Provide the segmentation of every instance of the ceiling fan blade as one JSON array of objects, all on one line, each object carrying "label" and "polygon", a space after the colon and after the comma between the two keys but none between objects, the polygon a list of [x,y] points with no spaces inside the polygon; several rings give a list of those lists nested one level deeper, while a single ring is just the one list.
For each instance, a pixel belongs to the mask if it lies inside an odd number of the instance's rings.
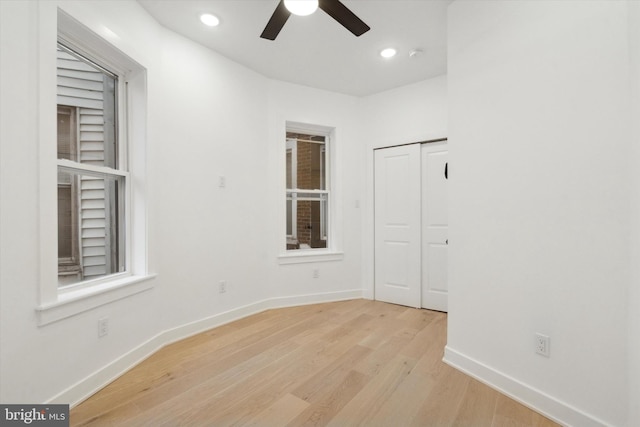
[{"label": "ceiling fan blade", "polygon": [[266,39],[271,40],[275,40],[275,39],[283,27],[290,15],[291,14],[285,6],[284,4],[284,0],[280,0],[274,12],[266,26],[263,31],[260,37]]},{"label": "ceiling fan blade", "polygon": [[319,0],[319,7],[355,35],[359,36],[370,30],[370,27],[359,18],[342,3],[338,0]]}]

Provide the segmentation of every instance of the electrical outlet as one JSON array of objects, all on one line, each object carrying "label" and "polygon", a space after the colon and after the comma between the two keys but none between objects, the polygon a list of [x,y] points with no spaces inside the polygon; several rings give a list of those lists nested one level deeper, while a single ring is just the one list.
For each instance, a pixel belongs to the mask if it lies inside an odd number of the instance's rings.
[{"label": "electrical outlet", "polygon": [[550,338],[547,336],[536,332],[535,337],[535,352],[546,357],[550,357]]},{"label": "electrical outlet", "polygon": [[226,281],[220,281],[219,284],[219,293],[226,293],[227,289],[227,285]]},{"label": "electrical outlet", "polygon": [[218,182],[219,188],[225,188],[226,186],[226,177],[221,175],[221,176],[218,177]]},{"label": "electrical outlet", "polygon": [[107,317],[103,317],[105,318],[100,318],[98,321],[98,337],[100,338],[105,336],[108,335],[109,330],[108,319]]},{"label": "electrical outlet", "polygon": [[314,269],[313,272],[313,278],[319,278],[319,269]]}]

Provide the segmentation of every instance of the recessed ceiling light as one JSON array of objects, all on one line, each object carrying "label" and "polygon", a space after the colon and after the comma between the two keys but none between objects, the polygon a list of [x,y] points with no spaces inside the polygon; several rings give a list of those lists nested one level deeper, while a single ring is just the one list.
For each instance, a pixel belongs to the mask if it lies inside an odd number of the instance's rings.
[{"label": "recessed ceiling light", "polygon": [[311,14],[315,12],[318,7],[318,0],[284,0],[284,3],[287,10],[293,14],[301,16],[306,16]]},{"label": "recessed ceiling light", "polygon": [[206,13],[207,14],[202,14],[200,17],[201,22],[206,25],[212,27],[218,26],[220,22],[219,18],[214,15]]},{"label": "recessed ceiling light", "polygon": [[381,51],[380,54],[383,58],[390,58],[396,55],[397,52],[396,49],[392,48],[386,48]]}]

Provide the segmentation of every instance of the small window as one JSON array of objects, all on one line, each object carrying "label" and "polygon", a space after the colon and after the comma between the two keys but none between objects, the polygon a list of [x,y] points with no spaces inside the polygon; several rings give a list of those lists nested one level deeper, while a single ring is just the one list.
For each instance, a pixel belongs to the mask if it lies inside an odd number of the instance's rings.
[{"label": "small window", "polygon": [[328,230],[329,222],[328,218],[330,194],[327,177],[327,152],[328,136],[286,132],[286,218],[287,250],[328,248]]},{"label": "small window", "polygon": [[59,43],[57,53],[57,96],[58,210],[58,285],[65,286],[124,271],[124,225],[125,211],[124,196],[127,174],[124,164],[118,157],[119,151],[117,124],[117,99],[118,79],[116,75],[101,67],[66,46]]}]

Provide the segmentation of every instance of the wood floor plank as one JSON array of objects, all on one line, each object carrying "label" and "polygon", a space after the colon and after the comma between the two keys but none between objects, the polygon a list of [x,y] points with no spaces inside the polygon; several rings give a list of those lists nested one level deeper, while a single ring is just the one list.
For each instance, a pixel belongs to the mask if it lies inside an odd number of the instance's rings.
[{"label": "wood floor plank", "polygon": [[471,379],[462,400],[458,413],[452,425],[461,427],[468,426],[491,426],[493,420],[499,393],[487,386],[474,379]]},{"label": "wood floor plank", "polygon": [[325,394],[331,391],[335,385],[341,382],[352,370],[352,366],[372,351],[371,349],[355,345],[351,349],[328,366],[318,372],[312,377],[291,392],[292,394],[307,402],[314,403],[323,398]]},{"label": "wood floor plank", "polygon": [[407,309],[406,311],[397,316],[397,318],[405,323],[404,328],[411,328],[420,331],[435,319],[440,319],[445,317],[442,313],[426,310],[411,309]]},{"label": "wood floor plank", "polygon": [[397,354],[401,349],[408,345],[411,340],[407,337],[397,336],[392,336],[387,339],[385,343],[373,351],[366,357],[356,363],[354,369],[355,369],[367,375],[374,376],[380,372]]},{"label": "wood floor plank", "polygon": [[416,373],[412,370],[409,375],[405,376],[393,391],[380,406],[374,409],[367,422],[362,424],[364,426],[406,426],[410,424],[415,415],[420,409],[426,398],[426,393],[433,384],[429,382],[429,378]]},{"label": "wood floor plank", "polygon": [[501,394],[498,394],[495,413],[493,420],[492,427],[502,427],[549,426],[556,425],[552,421],[533,411],[521,404]]},{"label": "wood floor plank", "polygon": [[337,339],[342,336],[350,333],[354,330],[359,329],[363,329],[365,325],[373,319],[373,317],[367,314],[363,313],[339,325],[335,328],[326,334],[323,338],[329,341]]},{"label": "wood floor plank", "polygon": [[444,425],[452,424],[459,412],[465,394],[471,378],[456,370],[448,366],[443,364],[442,369],[437,376],[433,377],[433,384],[427,393],[426,398],[420,408],[413,417],[409,425],[417,427],[440,427]]},{"label": "wood floor plank", "polygon": [[436,316],[431,322],[415,335],[415,339],[408,346],[401,350],[402,354],[417,359],[422,358],[426,352],[433,354],[443,353],[444,348],[444,344],[446,341],[446,316],[442,314]]},{"label": "wood floor plank", "polygon": [[289,423],[311,405],[309,403],[290,394],[286,394],[272,405],[262,411],[247,423],[244,425],[247,427],[279,427],[287,425]]},{"label": "wood floor plank", "polygon": [[497,427],[512,426],[555,427],[555,423],[443,363],[442,359],[446,338],[446,314],[368,300],[353,300],[269,310],[207,331],[163,348],[81,404],[70,411],[71,426],[126,427],[149,426],[280,426],[284,425],[375,426],[424,426]]},{"label": "wood floor plank", "polygon": [[330,388],[325,387],[323,393],[314,395],[313,403],[291,422],[289,426],[324,426],[370,381],[370,377],[354,370],[347,372],[342,379],[331,384]]},{"label": "wood floor plank", "polygon": [[336,324],[342,324],[353,319],[354,318],[366,313],[371,310],[371,306],[367,304],[355,303],[352,301],[342,301],[344,302],[333,303],[330,310],[333,314],[329,321],[330,322]]},{"label": "wood floor plank", "polygon": [[397,355],[388,363],[363,387],[362,391],[347,403],[334,417],[328,424],[328,426],[335,427],[365,425],[370,425],[375,417],[376,412],[388,399],[390,395],[394,393],[399,384],[410,374],[417,361],[402,355]]}]

